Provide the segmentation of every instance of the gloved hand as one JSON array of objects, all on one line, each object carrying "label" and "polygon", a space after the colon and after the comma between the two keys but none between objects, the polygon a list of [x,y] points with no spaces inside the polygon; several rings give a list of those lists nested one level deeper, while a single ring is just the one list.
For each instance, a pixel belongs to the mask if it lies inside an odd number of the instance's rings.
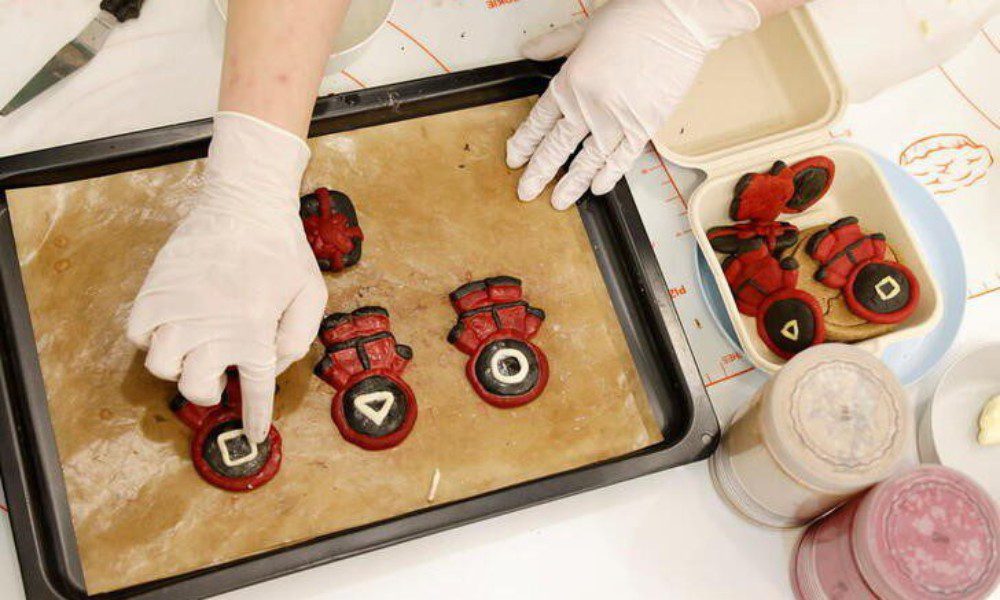
[{"label": "gloved hand", "polygon": [[269,432],[276,375],[306,354],[318,330],[327,297],[326,287],[298,217],[300,181],[311,153],[305,143],[291,133],[247,115],[223,111],[215,116],[214,133],[207,160],[203,187],[192,200],[192,208],[158,254],[132,307],[127,334],[131,341],[148,352],[145,365],[156,377],[177,382],[181,395],[197,405],[217,404],[226,382],[225,369],[230,365],[238,366],[243,396],[243,426],[250,440],[261,443]]},{"label": "gloved hand", "polygon": [[527,42],[521,50],[526,57],[539,61],[570,55],[526,120],[507,142],[507,164],[516,169],[529,162],[518,185],[518,196],[525,202],[536,198],[582,140],[583,146],[552,194],[552,206],[561,210],[571,207],[590,186],[594,194],[607,194],[641,153],[645,145],[662,126],[690,88],[708,53],[727,39],[756,28],[760,22],[759,12],[748,0],[611,0],[586,20],[565,26]]}]

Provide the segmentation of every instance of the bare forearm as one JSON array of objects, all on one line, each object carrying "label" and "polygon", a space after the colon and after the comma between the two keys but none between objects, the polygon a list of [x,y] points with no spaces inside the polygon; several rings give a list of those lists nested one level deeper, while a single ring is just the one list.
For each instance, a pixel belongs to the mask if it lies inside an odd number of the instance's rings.
[{"label": "bare forearm", "polygon": [[782,13],[806,3],[806,0],[750,0],[756,6],[762,17],[767,18],[767,17]]},{"label": "bare forearm", "polygon": [[240,112],[257,117],[303,137],[307,134],[309,121],[326,60],[334,38],[350,0],[230,0],[219,104],[219,110]]}]

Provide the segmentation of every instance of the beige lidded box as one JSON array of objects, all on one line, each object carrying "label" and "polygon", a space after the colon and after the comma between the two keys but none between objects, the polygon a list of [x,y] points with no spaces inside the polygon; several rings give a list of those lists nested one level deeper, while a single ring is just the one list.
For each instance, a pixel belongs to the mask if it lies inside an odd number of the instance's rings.
[{"label": "beige lidded box", "polygon": [[[865,230],[882,232],[919,281],[921,290],[917,310],[894,331],[856,344],[878,356],[892,343],[927,334],[943,314],[941,294],[913,231],[905,221],[889,185],[868,153],[853,145],[833,140],[828,130],[845,110],[847,93],[808,12],[800,8],[767,21],[757,32],[734,39],[712,54],[690,94],[653,141],[658,152],[673,163],[705,171],[706,179],[688,199],[688,215],[693,233],[708,263],[747,358],[757,367],[772,373],[786,362],[771,351],[758,336],[754,318],[740,314],[717,257],[705,234],[711,227],[729,224],[728,210],[736,182],[745,172],[766,172],[777,159],[792,164],[809,156],[824,155],[835,161],[836,175],[828,194],[811,208],[799,214],[785,214],[780,217],[803,230],[851,215],[858,217]],[[802,271],[800,280],[811,275]]]}]

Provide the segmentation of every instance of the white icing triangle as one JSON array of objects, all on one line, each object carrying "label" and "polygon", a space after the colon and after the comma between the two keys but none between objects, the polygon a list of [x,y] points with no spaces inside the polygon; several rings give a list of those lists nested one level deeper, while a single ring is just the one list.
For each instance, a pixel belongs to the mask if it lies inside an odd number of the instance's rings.
[{"label": "white icing triangle", "polygon": [[[389,391],[379,391],[360,395],[354,399],[354,406],[360,413],[379,426],[384,422],[395,401],[395,396]],[[372,406],[381,403],[380,407],[376,409]]]},{"label": "white icing triangle", "polygon": [[789,320],[780,331],[781,335],[789,340],[796,341],[799,339],[799,326],[797,320]]}]

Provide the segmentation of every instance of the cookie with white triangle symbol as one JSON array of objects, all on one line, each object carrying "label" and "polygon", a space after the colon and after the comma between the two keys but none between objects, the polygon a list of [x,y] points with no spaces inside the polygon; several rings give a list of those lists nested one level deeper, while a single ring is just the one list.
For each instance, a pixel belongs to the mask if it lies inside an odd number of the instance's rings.
[{"label": "cookie with white triangle symbol", "polygon": [[417,417],[417,405],[413,391],[401,377],[413,355],[410,347],[397,343],[391,331],[388,312],[379,307],[362,307],[350,313],[337,313],[326,316],[321,323],[319,336],[327,351],[314,369],[314,373],[337,390],[331,406],[332,418],[342,436],[348,441],[368,450],[380,450],[393,447],[402,442],[412,429]]}]

